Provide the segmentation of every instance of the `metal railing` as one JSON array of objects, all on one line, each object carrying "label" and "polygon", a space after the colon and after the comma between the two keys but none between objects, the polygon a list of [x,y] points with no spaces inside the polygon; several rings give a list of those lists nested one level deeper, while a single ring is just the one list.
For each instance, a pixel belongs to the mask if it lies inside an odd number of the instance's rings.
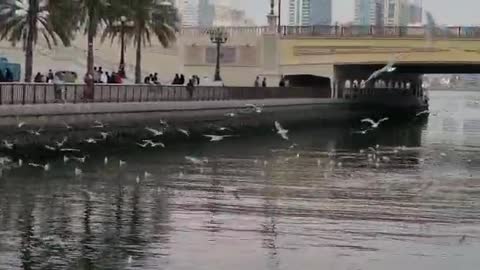
[{"label": "metal railing", "polygon": [[[459,26],[439,27],[429,32],[425,26],[386,26],[364,25],[312,25],[310,26],[281,26],[279,29],[279,35],[286,37],[306,37],[310,36],[317,37],[380,37],[399,38],[403,37],[420,38],[425,38],[428,34],[435,38],[463,38],[480,39],[480,27],[466,26]],[[271,31],[268,27],[262,26],[256,27],[223,27],[221,28],[231,36],[235,36],[235,34],[250,34],[260,36]],[[195,37],[208,36],[209,32],[212,28],[206,27],[188,27],[181,30],[182,35]]]},{"label": "metal railing", "polygon": [[331,89],[309,88],[300,88],[290,87],[286,88],[274,87],[259,88],[251,87],[237,87],[197,86],[188,91],[187,87],[183,86],[134,85],[114,84],[96,84],[93,93],[93,98],[87,98],[86,93],[86,85],[82,84],[66,84],[58,85],[38,83],[0,83],[0,105],[39,104],[66,103],[83,103],[87,102],[104,103],[147,102],[174,101],[212,101],[257,99],[310,98],[331,98]]}]

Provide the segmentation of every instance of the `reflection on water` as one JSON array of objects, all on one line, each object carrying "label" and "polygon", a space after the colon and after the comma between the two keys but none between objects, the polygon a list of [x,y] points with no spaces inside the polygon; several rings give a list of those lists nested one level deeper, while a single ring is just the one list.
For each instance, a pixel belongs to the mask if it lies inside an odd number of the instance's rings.
[{"label": "reflection on water", "polygon": [[[217,143],[177,145],[163,150],[144,151],[134,148],[116,149],[109,153],[110,164],[103,165],[103,157],[96,155],[84,165],[54,161],[50,172],[25,167],[5,170],[0,182],[0,269],[297,269],[453,269],[477,269],[480,229],[480,104],[473,102],[480,99],[480,92],[433,92],[431,114],[427,122],[419,120],[403,123],[391,122],[366,136],[353,133],[356,127],[341,128],[319,127],[290,131],[292,143],[287,143],[277,136],[235,138]],[[208,159],[209,163],[195,165],[185,159],[186,155]],[[74,176],[75,166],[81,166],[84,175]],[[127,167],[119,168],[119,159],[128,161]]]}]

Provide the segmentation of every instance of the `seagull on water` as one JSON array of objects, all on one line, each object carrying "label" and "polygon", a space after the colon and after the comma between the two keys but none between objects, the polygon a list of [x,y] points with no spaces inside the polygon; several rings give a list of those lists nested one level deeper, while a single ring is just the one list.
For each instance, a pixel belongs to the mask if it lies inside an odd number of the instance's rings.
[{"label": "seagull on water", "polygon": [[245,104],[245,106],[251,108],[257,113],[262,113],[263,111],[263,106],[259,106],[255,104]]},{"label": "seagull on water", "polygon": [[210,142],[215,142],[222,141],[224,139],[230,137],[234,137],[231,135],[222,135],[224,136],[216,135],[202,135],[205,137],[210,139]]},{"label": "seagull on water", "polygon": [[97,140],[93,138],[87,138],[89,139],[85,139],[84,142],[90,144],[96,144],[97,142]]},{"label": "seagull on water", "polygon": [[104,165],[107,165],[109,161],[108,157],[105,157],[104,160]]},{"label": "seagull on water", "polygon": [[226,113],[225,116],[227,117],[231,117],[232,118],[237,116],[237,114],[232,112],[228,113]]},{"label": "seagull on water", "polygon": [[29,166],[37,168],[41,168],[45,171],[49,171],[50,169],[50,165],[48,163],[44,165],[33,163],[28,163]]},{"label": "seagull on water", "polygon": [[6,148],[10,150],[12,150],[14,147],[14,143],[11,143],[6,140],[5,141],[4,139],[3,144],[5,147]]},{"label": "seagull on water", "polygon": [[161,119],[160,122],[160,124],[166,127],[170,126],[169,125],[167,122],[167,121]]},{"label": "seagull on water", "polygon": [[278,121],[275,121],[275,127],[277,131],[277,135],[278,134],[285,140],[289,140],[288,135],[287,135],[289,131],[288,130],[283,128]]},{"label": "seagull on water", "polygon": [[416,117],[418,117],[422,115],[426,115],[430,114],[430,111],[429,110],[425,110],[416,114]]},{"label": "seagull on water", "polygon": [[153,176],[151,173],[145,171],[144,174],[144,178],[146,178],[144,179],[149,178]]},{"label": "seagull on water", "polygon": [[23,167],[23,160],[22,159],[18,159],[18,167]]},{"label": "seagull on water", "polygon": [[81,152],[81,151],[80,149],[68,148],[63,148],[59,150],[61,151],[59,152]]},{"label": "seagull on water", "polygon": [[365,81],[365,85],[366,84],[372,80],[375,79],[384,73],[390,73],[395,71],[397,69],[394,66],[396,59],[396,57],[395,57],[387,63],[387,65],[378,70],[377,70],[371,74],[367,80]]},{"label": "seagull on water", "polygon": [[37,129],[39,130],[29,130],[28,133],[35,136],[40,136],[42,131],[42,129]]},{"label": "seagull on water", "polygon": [[54,147],[49,145],[45,145],[44,148],[50,151],[55,151],[58,150]]},{"label": "seagull on water", "polygon": [[137,175],[136,178],[136,183],[139,184],[140,182],[140,176]]},{"label": "seagull on water", "polygon": [[202,165],[206,163],[208,163],[208,159],[206,158],[200,159],[195,157],[187,156],[186,155],[185,159],[195,165]]},{"label": "seagull on water", "polygon": [[161,136],[165,133],[162,131],[147,127],[146,126],[145,130],[149,131],[154,137]]},{"label": "seagull on water", "polygon": [[188,137],[190,136],[190,132],[188,130],[179,128],[178,127],[177,131],[183,134]]},{"label": "seagull on water", "polygon": [[119,167],[122,167],[126,165],[128,163],[126,161],[120,160],[119,161]]},{"label": "seagull on water", "polygon": [[106,126],[105,124],[101,122],[96,120],[95,122],[94,120],[94,126],[93,124],[92,128],[97,128],[102,129],[100,128],[105,128]]},{"label": "seagull on water", "polygon": [[389,118],[383,118],[381,119],[377,122],[376,122],[373,120],[369,118],[365,118],[367,119],[362,119],[361,122],[363,123],[367,123],[371,124],[371,128],[378,128],[381,123],[385,121],[389,120]]}]

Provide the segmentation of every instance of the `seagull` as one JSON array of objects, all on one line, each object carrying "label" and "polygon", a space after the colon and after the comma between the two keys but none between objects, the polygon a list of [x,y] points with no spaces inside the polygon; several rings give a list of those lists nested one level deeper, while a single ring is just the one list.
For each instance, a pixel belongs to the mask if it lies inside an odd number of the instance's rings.
[{"label": "seagull", "polygon": [[121,160],[119,160],[119,167],[122,167],[126,165],[127,163],[125,161]]},{"label": "seagull", "polygon": [[166,121],[161,119],[160,122],[160,124],[166,127],[170,126],[169,125]]},{"label": "seagull", "polygon": [[83,141],[90,144],[96,144],[97,142],[97,140],[93,138],[89,138]]},{"label": "seagull", "polygon": [[150,144],[152,148],[160,147],[165,148],[165,144],[164,144],[160,142],[151,142]]},{"label": "seagull", "polygon": [[99,121],[94,121],[94,125],[91,127],[96,128],[105,128],[106,126],[106,125]]},{"label": "seagull", "polygon": [[152,148],[159,147],[165,148],[165,145],[163,143],[159,142],[154,142],[151,140],[143,140],[145,146],[139,144],[139,146],[143,147],[144,148],[148,145],[150,145]]},{"label": "seagull", "polygon": [[183,134],[188,137],[190,136],[190,132],[188,130],[179,128],[178,127],[177,131]]},{"label": "seagull", "polygon": [[83,156],[85,157],[71,157],[71,159],[75,160],[81,163],[85,163],[87,158],[87,156]]},{"label": "seagull", "polygon": [[275,121],[275,127],[277,131],[277,135],[278,134],[285,140],[289,140],[288,135],[287,135],[289,131],[283,128],[278,121]]},{"label": "seagull", "polygon": [[6,148],[12,150],[14,146],[14,144],[9,142],[6,140],[4,140],[3,143],[5,147]]},{"label": "seagull", "polygon": [[252,108],[256,113],[262,113],[263,109],[263,106],[259,106],[254,104],[247,104],[244,106]]},{"label": "seagull", "polygon": [[104,160],[104,165],[107,165],[109,161],[108,157],[105,157]]},{"label": "seagull", "polygon": [[149,145],[151,144],[148,142],[144,142],[144,144],[137,143],[135,144],[142,148],[145,148]]},{"label": "seagull", "polygon": [[50,165],[48,163],[44,165],[33,163],[28,163],[29,166],[37,168],[41,168],[45,171],[49,171],[50,169]]},{"label": "seagull", "polygon": [[77,168],[76,167],[74,172],[76,177],[77,176],[81,176],[83,173],[83,171],[81,169]]},{"label": "seagull", "polygon": [[62,141],[58,142],[59,141],[55,142],[55,145],[58,147],[56,148],[60,148],[63,147],[66,142],[67,142],[68,138],[69,137],[64,137]]},{"label": "seagull", "polygon": [[232,135],[225,135],[221,136],[217,135],[203,135],[204,137],[209,138],[210,138],[210,142],[216,142],[221,141],[226,138],[228,137],[232,137]]},{"label": "seagull", "polygon": [[225,116],[229,117],[233,117],[232,118],[237,116],[237,114],[232,112],[228,113],[226,113]]},{"label": "seagull", "polygon": [[201,159],[189,156],[186,156],[185,159],[195,165],[202,165],[206,163],[208,163],[208,159],[206,158]]},{"label": "seagull", "polygon": [[152,174],[145,171],[144,174],[144,178],[149,178],[153,176]]},{"label": "seagull", "polygon": [[64,148],[60,149],[60,152],[81,152],[81,150],[72,148]]},{"label": "seagull", "polygon": [[365,135],[367,134],[369,130],[367,129],[365,130],[360,130],[351,132],[354,134],[358,134]]},{"label": "seagull", "polygon": [[378,77],[383,73],[390,73],[395,71],[397,69],[394,66],[396,59],[395,57],[387,63],[387,65],[380,69],[372,73],[369,77],[365,82],[365,84]]},{"label": "seagull", "polygon": [[233,130],[229,128],[225,127],[218,127],[217,130],[220,131],[227,131],[232,132]]},{"label": "seagull", "polygon": [[131,264],[133,260],[131,255],[130,257],[129,255],[127,262],[129,264]]},{"label": "seagull", "polygon": [[69,162],[70,158],[66,156],[63,157],[63,162],[65,163]]},{"label": "seagull", "polygon": [[36,136],[40,136],[41,134],[42,129],[38,129],[40,130],[29,130],[28,133],[30,133],[32,135]]},{"label": "seagull", "polygon": [[140,182],[140,178],[138,175],[136,178],[136,183],[139,184]]},{"label": "seagull", "polygon": [[58,150],[54,147],[49,145],[45,145],[44,148],[50,151],[55,151]]},{"label": "seagull", "polygon": [[383,118],[381,119],[377,122],[376,122],[373,120],[369,118],[367,118],[360,121],[363,123],[367,123],[371,124],[371,127],[374,128],[378,128],[381,123],[385,121],[389,120],[389,118]]},{"label": "seagull", "polygon": [[23,166],[23,161],[24,160],[20,159],[18,161],[18,166],[21,167]]},{"label": "seagull", "polygon": [[66,129],[68,130],[72,130],[73,128],[73,127],[69,125],[65,122],[63,124]]},{"label": "seagull", "polygon": [[151,132],[154,137],[161,136],[165,133],[162,131],[147,127],[144,129],[150,132]]},{"label": "seagull", "polygon": [[418,113],[417,112],[416,117],[422,116],[420,115],[430,114],[430,111],[428,110],[424,110],[424,111]]},{"label": "seagull", "polygon": [[107,132],[100,132],[100,136],[101,136],[103,140],[107,140],[108,137],[111,136],[111,133]]},{"label": "seagull", "polygon": [[19,122],[17,126],[19,128],[21,128],[27,124],[24,122]]}]

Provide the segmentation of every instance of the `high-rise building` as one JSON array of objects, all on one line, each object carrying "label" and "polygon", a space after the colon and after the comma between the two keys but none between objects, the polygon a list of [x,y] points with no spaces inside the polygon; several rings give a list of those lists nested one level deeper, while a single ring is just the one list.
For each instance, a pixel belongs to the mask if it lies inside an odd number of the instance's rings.
[{"label": "high-rise building", "polygon": [[330,25],[332,22],[332,0],[289,0],[289,25]]},{"label": "high-rise building", "polygon": [[415,0],[409,4],[409,24],[413,24],[418,25],[422,23],[423,15],[422,0]]},{"label": "high-rise building", "polygon": [[361,25],[368,26],[366,25],[384,26],[384,6],[385,0],[355,0],[355,16],[354,23],[357,25]]},{"label": "high-rise building", "polygon": [[409,17],[410,5],[408,0],[385,0],[384,14],[385,22],[384,20],[385,25],[390,26],[405,26],[409,24],[410,16]]},{"label": "high-rise building", "polygon": [[187,27],[198,26],[199,24],[199,4],[198,0],[178,0],[177,3],[177,7],[181,20],[182,26]]},{"label": "high-rise building", "polygon": [[213,26],[215,18],[215,6],[209,1],[211,0],[199,0],[199,26],[205,27],[209,27]]}]

